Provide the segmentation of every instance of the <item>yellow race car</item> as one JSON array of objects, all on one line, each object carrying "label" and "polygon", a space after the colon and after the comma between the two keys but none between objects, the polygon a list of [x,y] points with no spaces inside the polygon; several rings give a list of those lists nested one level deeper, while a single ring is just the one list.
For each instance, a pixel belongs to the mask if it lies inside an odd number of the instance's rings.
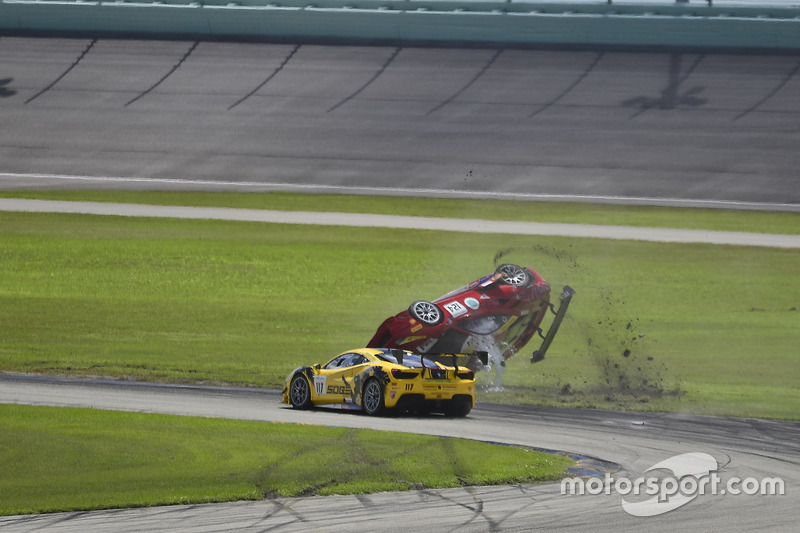
[{"label": "yellow race car", "polygon": [[[360,348],[342,353],[323,365],[297,367],[287,378],[283,390],[283,402],[297,409],[307,409],[315,406],[330,407],[349,410],[361,410],[370,415],[377,415],[387,409],[418,412],[437,412],[454,417],[465,417],[475,405],[475,373],[465,366],[470,355],[460,354],[421,355],[399,349],[377,348]],[[488,354],[480,353],[479,358],[488,359]]]}]

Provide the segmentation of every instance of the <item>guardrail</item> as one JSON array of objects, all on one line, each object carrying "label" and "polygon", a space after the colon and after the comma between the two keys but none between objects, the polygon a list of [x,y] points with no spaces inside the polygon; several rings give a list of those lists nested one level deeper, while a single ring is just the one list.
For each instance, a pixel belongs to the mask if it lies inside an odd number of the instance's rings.
[{"label": "guardrail", "polygon": [[616,0],[554,2],[490,0],[170,0],[149,2],[128,0],[98,1],[76,0],[0,0],[0,32],[62,32],[178,35],[195,38],[220,38],[314,40],[355,40],[397,42],[448,42],[521,45],[547,44],[781,49],[800,49],[800,6],[762,5],[700,0],[688,2],[656,2]]}]

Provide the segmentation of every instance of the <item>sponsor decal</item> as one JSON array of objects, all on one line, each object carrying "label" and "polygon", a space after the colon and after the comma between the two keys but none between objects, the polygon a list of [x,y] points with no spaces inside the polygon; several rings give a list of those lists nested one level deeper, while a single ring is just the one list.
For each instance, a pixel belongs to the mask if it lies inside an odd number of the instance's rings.
[{"label": "sponsor decal", "polygon": [[455,301],[450,303],[443,306],[454,318],[468,313],[468,309],[458,301]]},{"label": "sponsor decal", "polygon": [[398,345],[408,344],[413,342],[422,340],[426,338],[426,336],[410,336],[399,339],[397,342]]},{"label": "sponsor decal", "polygon": [[350,387],[346,385],[328,385],[326,391],[327,394],[344,395],[351,395],[352,391]]},{"label": "sponsor decal", "polygon": [[470,308],[474,310],[477,310],[480,306],[480,302],[476,299],[471,297],[466,299],[465,299],[464,303]]},{"label": "sponsor decal", "polygon": [[[435,391],[446,390],[453,390],[457,388],[455,385],[438,383],[434,384],[429,384],[423,383],[422,388],[426,391],[437,390]],[[437,378],[440,379],[446,379],[444,378]]]},{"label": "sponsor decal", "polygon": [[412,333],[416,332],[423,328],[423,325],[421,324],[417,324],[412,327],[411,330]]}]

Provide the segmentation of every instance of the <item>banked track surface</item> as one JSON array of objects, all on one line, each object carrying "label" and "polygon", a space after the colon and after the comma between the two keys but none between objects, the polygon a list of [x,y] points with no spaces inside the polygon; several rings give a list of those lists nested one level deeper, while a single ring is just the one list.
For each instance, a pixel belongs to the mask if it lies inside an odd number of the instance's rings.
[{"label": "banked track surface", "polygon": [[[19,175],[17,187],[42,187],[40,176],[111,176],[140,179],[138,186],[162,187],[165,180],[218,182],[220,190],[236,184],[337,187],[378,191],[431,189],[503,194],[700,200],[800,204],[800,150],[800,54],[758,55],[688,51],[470,49],[176,41],[142,41],[93,38],[55,39],[0,36],[0,105],[7,127],[0,129],[0,172]],[[98,187],[99,183],[83,181],[69,187]],[[47,187],[67,186],[66,181],[52,180]]]}]

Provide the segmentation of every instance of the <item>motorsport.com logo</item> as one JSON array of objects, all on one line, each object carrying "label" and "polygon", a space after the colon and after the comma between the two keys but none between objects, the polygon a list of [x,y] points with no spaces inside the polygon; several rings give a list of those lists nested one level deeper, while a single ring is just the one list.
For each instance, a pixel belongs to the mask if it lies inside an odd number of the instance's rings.
[{"label": "motorsport.com logo", "polygon": [[[760,480],[750,477],[743,479],[734,476],[724,482],[717,473],[718,463],[711,455],[704,453],[686,453],[669,458],[650,467],[645,471],[668,470],[673,475],[662,477],[657,476],[639,477],[634,480],[624,477],[615,477],[607,473],[603,478],[595,477],[586,479],[575,477],[561,480],[561,495],[609,495],[613,492],[622,496],[622,507],[628,514],[639,517],[650,517],[666,513],[684,505],[701,495],[785,495],[785,484],[781,478],[764,478]],[[643,500],[634,498],[643,495],[651,497]]]}]

